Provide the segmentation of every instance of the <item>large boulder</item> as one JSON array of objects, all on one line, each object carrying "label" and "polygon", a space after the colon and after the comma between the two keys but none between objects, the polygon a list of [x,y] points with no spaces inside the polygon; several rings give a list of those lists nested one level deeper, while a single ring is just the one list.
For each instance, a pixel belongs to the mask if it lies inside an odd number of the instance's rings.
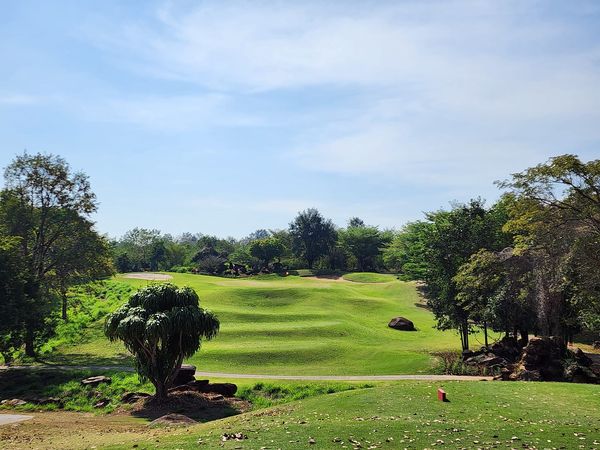
[{"label": "large boulder", "polygon": [[527,345],[523,350],[520,359],[516,364],[513,372],[510,377],[511,380],[536,381],[562,381],[564,378],[564,360],[569,354],[564,342],[557,338],[551,337],[534,337],[529,340]]},{"label": "large boulder", "polygon": [[491,346],[490,351],[494,354],[510,361],[514,361],[517,360],[521,353],[522,347],[514,337],[509,337],[505,336],[499,341],[495,343]]},{"label": "large boulder", "polygon": [[415,329],[413,322],[403,317],[397,317],[395,318],[394,318],[389,322],[388,327],[398,330],[407,331],[416,331],[416,327]]},{"label": "large boulder", "polygon": [[190,382],[195,381],[195,377],[196,367],[192,365],[183,364],[180,369],[175,378],[173,382],[173,386],[177,386],[186,384]]},{"label": "large boulder", "polygon": [[504,367],[507,365],[507,361],[503,358],[490,353],[487,354],[480,354],[469,358],[464,361],[466,365],[477,366],[483,366],[491,368],[496,367]]}]

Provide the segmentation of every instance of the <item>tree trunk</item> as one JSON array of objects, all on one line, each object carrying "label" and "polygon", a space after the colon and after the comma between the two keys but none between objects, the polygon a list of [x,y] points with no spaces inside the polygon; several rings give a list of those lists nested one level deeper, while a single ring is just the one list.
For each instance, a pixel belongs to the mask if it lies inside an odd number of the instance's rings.
[{"label": "tree trunk", "polygon": [[66,293],[62,293],[61,295],[62,305],[62,319],[66,322],[68,318],[67,315],[67,297]]},{"label": "tree trunk", "polygon": [[154,398],[157,403],[163,403],[167,400],[168,396],[168,389],[167,389],[165,384],[161,382],[154,382],[155,390],[155,394]]},{"label": "tree trunk", "polygon": [[25,338],[25,352],[27,356],[31,357],[35,357],[36,355],[34,343],[34,333],[31,324],[27,324],[27,328]]},{"label": "tree trunk", "polygon": [[487,323],[485,320],[483,323],[484,327],[484,331],[485,347],[487,348],[489,346],[488,341],[488,336]]}]

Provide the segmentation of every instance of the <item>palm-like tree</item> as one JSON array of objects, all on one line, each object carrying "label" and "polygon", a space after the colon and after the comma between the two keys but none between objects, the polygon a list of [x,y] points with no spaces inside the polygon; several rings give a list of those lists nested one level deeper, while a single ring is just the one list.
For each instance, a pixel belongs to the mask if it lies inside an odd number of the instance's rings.
[{"label": "palm-like tree", "polygon": [[112,341],[122,340],[125,346],[135,357],[137,372],[142,380],[149,380],[156,388],[155,400],[164,401],[184,359],[193,355],[200,347],[202,338],[209,340],[216,336],[219,330],[219,320],[213,313],[200,307],[198,296],[194,290],[188,287],[179,288],[169,283],[150,285],[141,289],[131,296],[127,303],[107,317],[105,325],[105,334]]}]

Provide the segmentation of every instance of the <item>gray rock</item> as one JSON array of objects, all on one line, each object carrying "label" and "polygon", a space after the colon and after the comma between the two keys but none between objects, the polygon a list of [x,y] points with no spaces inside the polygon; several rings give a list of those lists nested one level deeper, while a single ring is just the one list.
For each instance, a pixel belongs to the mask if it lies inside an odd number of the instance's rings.
[{"label": "gray rock", "polygon": [[81,381],[81,384],[91,386],[96,386],[102,383],[106,383],[108,384],[112,383],[112,379],[111,378],[106,376],[101,375],[99,376],[95,376],[89,377]]}]

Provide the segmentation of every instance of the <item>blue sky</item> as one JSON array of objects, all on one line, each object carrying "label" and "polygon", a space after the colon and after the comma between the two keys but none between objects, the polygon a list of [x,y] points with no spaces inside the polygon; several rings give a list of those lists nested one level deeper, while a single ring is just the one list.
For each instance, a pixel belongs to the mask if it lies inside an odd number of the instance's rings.
[{"label": "blue sky", "polygon": [[471,1],[201,2],[70,1],[4,3],[0,17],[0,164],[3,168],[21,151],[59,153],[76,169],[87,172],[101,205],[95,217],[99,231],[117,237],[136,225],[176,234],[186,231],[240,237],[258,228],[284,228],[299,210],[315,206],[341,226],[353,215],[382,227],[398,227],[427,211],[478,196],[494,201],[499,193],[493,182],[560,153],[577,153],[585,160],[600,158],[600,2]]}]

